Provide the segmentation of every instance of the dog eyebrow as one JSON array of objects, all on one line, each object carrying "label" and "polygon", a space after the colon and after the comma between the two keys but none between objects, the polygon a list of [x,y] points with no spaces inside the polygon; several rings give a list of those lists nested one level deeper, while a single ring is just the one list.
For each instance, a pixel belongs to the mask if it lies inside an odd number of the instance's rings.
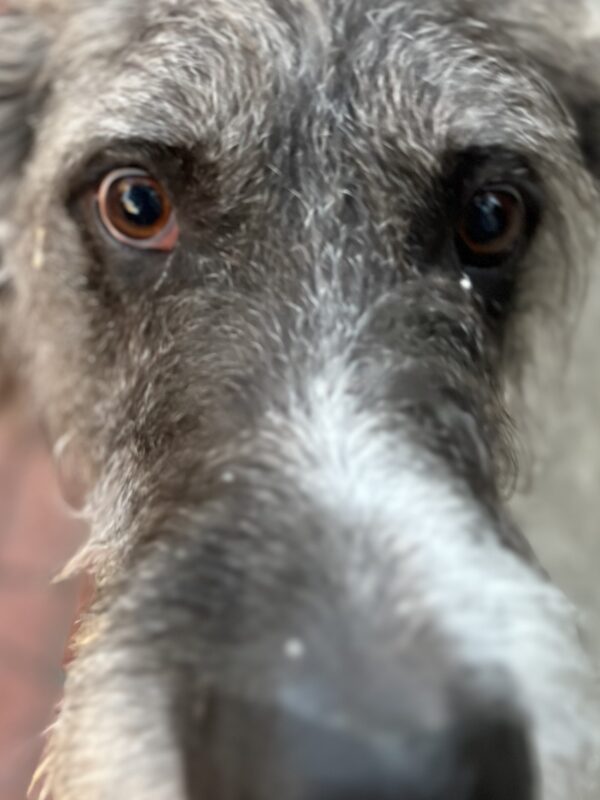
[{"label": "dog eyebrow", "polygon": [[99,141],[95,139],[85,144],[73,159],[62,171],[61,179],[69,196],[75,195],[98,182],[108,170],[117,166],[139,167],[152,172],[172,169],[171,165],[177,165],[177,171],[189,173],[202,158],[201,144],[191,147],[186,145],[178,146],[170,146],[161,141],[133,137],[124,139],[118,138]]},{"label": "dog eyebrow", "polygon": [[93,100],[88,108],[77,112],[57,134],[61,151],[55,163],[62,163],[61,172],[69,179],[77,174],[97,153],[130,150],[132,156],[146,151],[173,150],[196,155],[204,149],[216,160],[223,150],[233,151],[251,147],[264,136],[264,130],[268,129],[269,119],[261,119],[257,113],[251,116],[230,114],[226,106],[217,113],[208,97],[209,92],[194,88],[179,89],[175,94],[169,91],[169,86],[149,86],[149,79],[139,81],[124,94],[118,83]]},{"label": "dog eyebrow", "polygon": [[[278,114],[276,92],[271,98],[267,76],[260,107],[250,115],[236,111],[235,97],[227,98],[227,86],[216,103],[214,93],[220,88],[208,78],[204,82],[198,74],[192,85],[176,72],[165,72],[164,65],[171,62],[169,52],[156,56],[152,63],[126,70],[107,83],[106,88],[71,119],[61,131],[61,180],[68,184],[82,174],[97,152],[105,151],[117,154],[131,143],[130,158],[137,159],[146,152],[171,149],[196,157],[203,148],[210,152],[209,160],[218,162],[224,153],[249,152],[264,140]],[[476,147],[504,147],[530,157],[538,163],[556,159],[557,149],[569,159],[578,148],[575,127],[543,82],[532,79],[526,105],[519,102],[522,93],[517,84],[508,92],[492,91],[489,104],[477,100],[485,95],[481,85],[472,105],[456,75],[454,83],[438,101],[435,123],[440,129],[429,134],[427,127],[415,133],[432,137],[421,149],[442,155],[445,146],[455,150]],[[385,104],[371,85],[369,95],[342,99],[342,103],[355,102],[366,128],[380,131],[379,119]],[[402,126],[407,123],[399,107],[397,115],[385,108],[385,135],[393,146],[394,138],[402,139]],[[400,84],[395,63],[382,63],[384,83]],[[423,81],[427,91],[438,93],[438,87],[429,86],[426,74]],[[534,101],[540,114],[532,113],[530,105]],[[293,102],[294,76],[289,76]],[[315,91],[326,91],[325,86],[315,86]],[[518,77],[521,87],[525,85],[523,76]],[[510,86],[505,75],[503,86]],[[365,140],[365,148],[373,145]]]}]

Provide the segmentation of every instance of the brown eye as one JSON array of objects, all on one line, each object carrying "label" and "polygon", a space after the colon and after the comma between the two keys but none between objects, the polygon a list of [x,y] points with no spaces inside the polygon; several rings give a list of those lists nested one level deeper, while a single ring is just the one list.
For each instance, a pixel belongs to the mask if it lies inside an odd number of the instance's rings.
[{"label": "brown eye", "polygon": [[528,223],[525,202],[520,192],[510,187],[481,189],[472,196],[463,209],[458,228],[458,242],[461,258],[468,267],[495,265],[514,254],[527,234]]},{"label": "brown eye", "polygon": [[110,235],[120,242],[136,248],[163,251],[173,251],[179,237],[179,230],[171,202],[162,184],[143,170],[128,168],[113,171],[104,178],[97,193],[97,201],[100,218]]}]

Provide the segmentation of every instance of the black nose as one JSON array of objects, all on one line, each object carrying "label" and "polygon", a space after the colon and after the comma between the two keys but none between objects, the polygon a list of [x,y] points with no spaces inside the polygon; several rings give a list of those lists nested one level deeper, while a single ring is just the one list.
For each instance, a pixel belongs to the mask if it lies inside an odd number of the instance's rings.
[{"label": "black nose", "polygon": [[217,800],[533,800],[535,796],[535,778],[526,727],[518,715],[501,708],[479,713],[471,712],[439,732],[397,731],[355,733],[335,726],[326,727],[288,713],[220,696],[213,699],[206,713],[194,751],[188,761],[188,774],[191,798]]}]

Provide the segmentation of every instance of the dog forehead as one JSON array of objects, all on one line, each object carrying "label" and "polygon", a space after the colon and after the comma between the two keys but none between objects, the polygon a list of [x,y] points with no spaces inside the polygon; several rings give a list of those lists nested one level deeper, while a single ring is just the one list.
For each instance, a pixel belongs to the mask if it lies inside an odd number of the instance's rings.
[{"label": "dog forehead", "polygon": [[[209,157],[251,149],[264,142],[281,113],[304,109],[303,126],[346,122],[351,106],[357,135],[369,140],[392,137],[400,148],[432,165],[451,140],[455,147],[505,143],[553,159],[571,143],[574,135],[550,93],[525,70],[506,61],[484,21],[456,14],[457,4],[428,3],[422,8],[413,2],[347,3],[318,0],[178,0],[155,0],[142,4],[113,0],[100,6],[82,2],[70,15],[55,50],[54,72],[63,78],[43,139],[60,149],[53,160],[66,168],[82,160],[83,151],[97,149],[114,140],[146,140],[169,146],[193,148],[202,143]],[[306,141],[319,141],[314,134]]]},{"label": "dog forehead", "polygon": [[282,15],[268,0],[185,0],[176,3],[166,0],[144,2],[112,0],[102,4],[77,2],[61,12],[47,70],[55,82],[54,100],[43,121],[46,155],[68,168],[89,142],[92,147],[114,140],[145,140],[167,145],[191,147],[208,141],[217,130],[225,149],[245,139],[265,121],[276,97],[290,92],[301,74],[320,62],[314,52],[324,37],[318,5],[302,1],[280,4],[287,12]]}]

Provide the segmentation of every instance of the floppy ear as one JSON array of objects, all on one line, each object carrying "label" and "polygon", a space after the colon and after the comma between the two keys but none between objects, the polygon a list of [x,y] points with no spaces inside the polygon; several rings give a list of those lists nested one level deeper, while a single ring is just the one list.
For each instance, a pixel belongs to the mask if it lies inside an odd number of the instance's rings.
[{"label": "floppy ear", "polygon": [[600,0],[505,0],[505,4],[493,2],[492,15],[507,22],[513,36],[536,63],[571,113],[579,131],[581,148],[588,167],[593,175],[600,180]]},{"label": "floppy ear", "polygon": [[42,68],[45,49],[45,41],[41,28],[34,19],[22,13],[2,12],[2,5],[0,1],[0,226],[5,222],[5,216],[10,205],[14,190],[32,142],[33,124],[36,108],[41,98],[41,90],[37,83]]},{"label": "floppy ear", "polygon": [[10,233],[9,213],[14,202],[19,180],[33,140],[33,128],[36,111],[41,103],[43,92],[38,82],[43,64],[45,49],[45,39],[41,27],[34,18],[26,14],[4,10],[0,0],[0,403],[12,385],[14,357],[10,343],[9,321],[12,290],[10,256],[5,250]]},{"label": "floppy ear", "polygon": [[569,71],[556,65],[547,64],[546,69],[548,76],[572,114],[578,129],[581,147],[586,164],[594,176],[600,180],[600,36],[581,51],[581,63]]}]

